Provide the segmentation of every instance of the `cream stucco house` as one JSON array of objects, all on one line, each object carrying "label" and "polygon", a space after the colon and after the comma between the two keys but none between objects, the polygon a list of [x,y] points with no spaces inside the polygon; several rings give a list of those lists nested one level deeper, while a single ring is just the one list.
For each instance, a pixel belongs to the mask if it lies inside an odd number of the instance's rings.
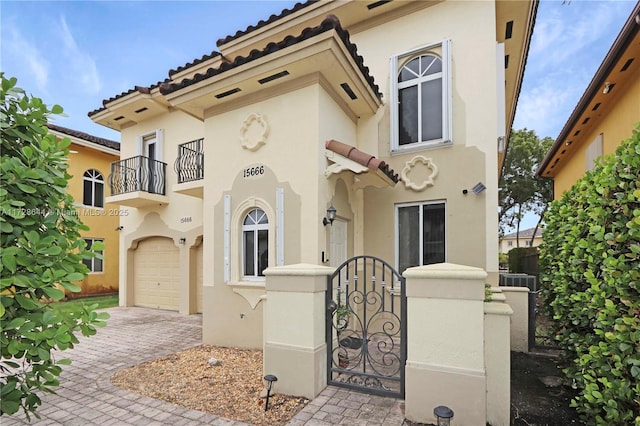
[{"label": "cream stucco house", "polygon": [[[355,255],[368,254],[384,259],[402,272],[406,267],[443,262],[473,266],[487,270],[490,282],[497,282],[498,265],[497,183],[523,74],[537,3],[525,1],[323,1],[302,3],[218,41],[216,51],[170,71],[167,79],[147,87],[136,87],[104,101],[103,106],[89,114],[93,121],[121,132],[121,160],[111,165],[109,202],[125,206],[131,212],[120,220],[120,304],[203,313],[203,340],[207,343],[262,348],[265,267],[298,263],[334,266]],[[330,207],[335,208],[335,220],[326,220]]]}]

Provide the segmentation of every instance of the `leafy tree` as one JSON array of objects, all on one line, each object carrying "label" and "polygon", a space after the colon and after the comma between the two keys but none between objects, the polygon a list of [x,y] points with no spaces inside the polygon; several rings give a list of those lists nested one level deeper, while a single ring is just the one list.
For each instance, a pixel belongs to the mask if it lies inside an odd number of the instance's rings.
[{"label": "leafy tree", "polygon": [[[1,148],[0,175],[0,237],[2,252],[0,267],[0,318],[1,322],[0,339],[1,356],[0,367],[0,415],[17,413],[22,407],[28,420],[30,412],[38,417],[36,410],[41,404],[38,392],[54,392],[62,366],[70,363],[68,359],[57,359],[56,351],[71,348],[79,341],[74,333],[80,331],[86,336],[96,334],[96,326],[103,326],[109,314],[95,312],[93,306],[79,308],[66,315],[56,314],[49,303],[64,298],[64,289],[75,293],[81,289],[72,282],[84,279],[88,270],[81,260],[97,256],[86,249],[84,240],[80,237],[79,230],[88,229],[80,220],[73,206],[73,199],[66,191],[70,176],[67,172],[67,162],[69,139],[58,140],[45,126],[49,115],[62,113],[62,108],[56,104],[50,111],[40,98],[27,96],[23,90],[16,87],[17,79],[6,79],[1,72],[0,103]],[[104,248],[94,245],[94,251]]]},{"label": "leafy tree", "polygon": [[563,351],[564,373],[579,395],[571,401],[587,424],[640,425],[640,124],[631,138],[620,145],[613,156],[609,156],[565,193],[561,199],[551,203],[546,222],[540,254],[541,279],[546,312],[554,322],[554,334]]},{"label": "leafy tree", "polygon": [[[552,190],[551,181],[537,179],[535,173],[538,166],[553,143],[553,139],[549,137],[540,139],[533,130],[526,129],[514,130],[511,134],[503,170],[500,181],[499,204],[499,220],[501,229],[515,227],[518,235],[520,231],[520,223],[525,213],[530,212],[537,214],[539,218],[536,230],[542,221],[548,204],[552,198]],[[519,238],[516,239],[516,247],[520,246]]]}]

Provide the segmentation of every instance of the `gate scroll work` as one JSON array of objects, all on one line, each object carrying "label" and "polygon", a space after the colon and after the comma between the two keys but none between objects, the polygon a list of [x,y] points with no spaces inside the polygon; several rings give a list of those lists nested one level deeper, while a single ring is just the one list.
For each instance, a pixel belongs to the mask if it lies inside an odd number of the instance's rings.
[{"label": "gate scroll work", "polygon": [[406,299],[404,278],[385,261],[371,256],[357,256],[346,261],[329,277],[326,298],[327,315],[326,319],[327,359],[328,384],[362,391],[373,394],[404,398],[405,367],[406,361]]}]

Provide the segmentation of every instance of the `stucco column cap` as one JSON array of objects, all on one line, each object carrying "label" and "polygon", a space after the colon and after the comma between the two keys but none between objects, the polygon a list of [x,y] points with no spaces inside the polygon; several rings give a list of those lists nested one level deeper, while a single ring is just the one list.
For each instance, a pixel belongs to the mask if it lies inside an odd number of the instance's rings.
[{"label": "stucco column cap", "polygon": [[504,303],[489,302],[484,304],[484,310],[485,314],[504,315],[511,316],[514,312],[508,304]]},{"label": "stucco column cap", "polygon": [[270,267],[264,270],[264,275],[267,276],[325,276],[329,275],[335,271],[336,268],[318,265],[299,263],[301,264],[296,264],[280,266]]},{"label": "stucco column cap", "polygon": [[463,265],[448,263],[439,263],[437,264],[425,265],[406,269],[402,275],[406,278],[419,279],[445,279],[468,280],[487,280],[487,272],[480,268]]}]

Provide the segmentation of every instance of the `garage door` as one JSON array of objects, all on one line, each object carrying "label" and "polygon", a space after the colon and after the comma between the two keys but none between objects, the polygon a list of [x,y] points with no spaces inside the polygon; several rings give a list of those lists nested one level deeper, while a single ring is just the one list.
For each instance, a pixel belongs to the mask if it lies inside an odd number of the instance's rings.
[{"label": "garage door", "polygon": [[203,243],[196,250],[196,296],[197,300],[196,307],[198,313],[203,313]]},{"label": "garage door", "polygon": [[172,310],[179,310],[179,249],[174,245],[173,240],[168,238],[155,237],[141,241],[135,251],[134,258],[134,305],[138,306]]}]

